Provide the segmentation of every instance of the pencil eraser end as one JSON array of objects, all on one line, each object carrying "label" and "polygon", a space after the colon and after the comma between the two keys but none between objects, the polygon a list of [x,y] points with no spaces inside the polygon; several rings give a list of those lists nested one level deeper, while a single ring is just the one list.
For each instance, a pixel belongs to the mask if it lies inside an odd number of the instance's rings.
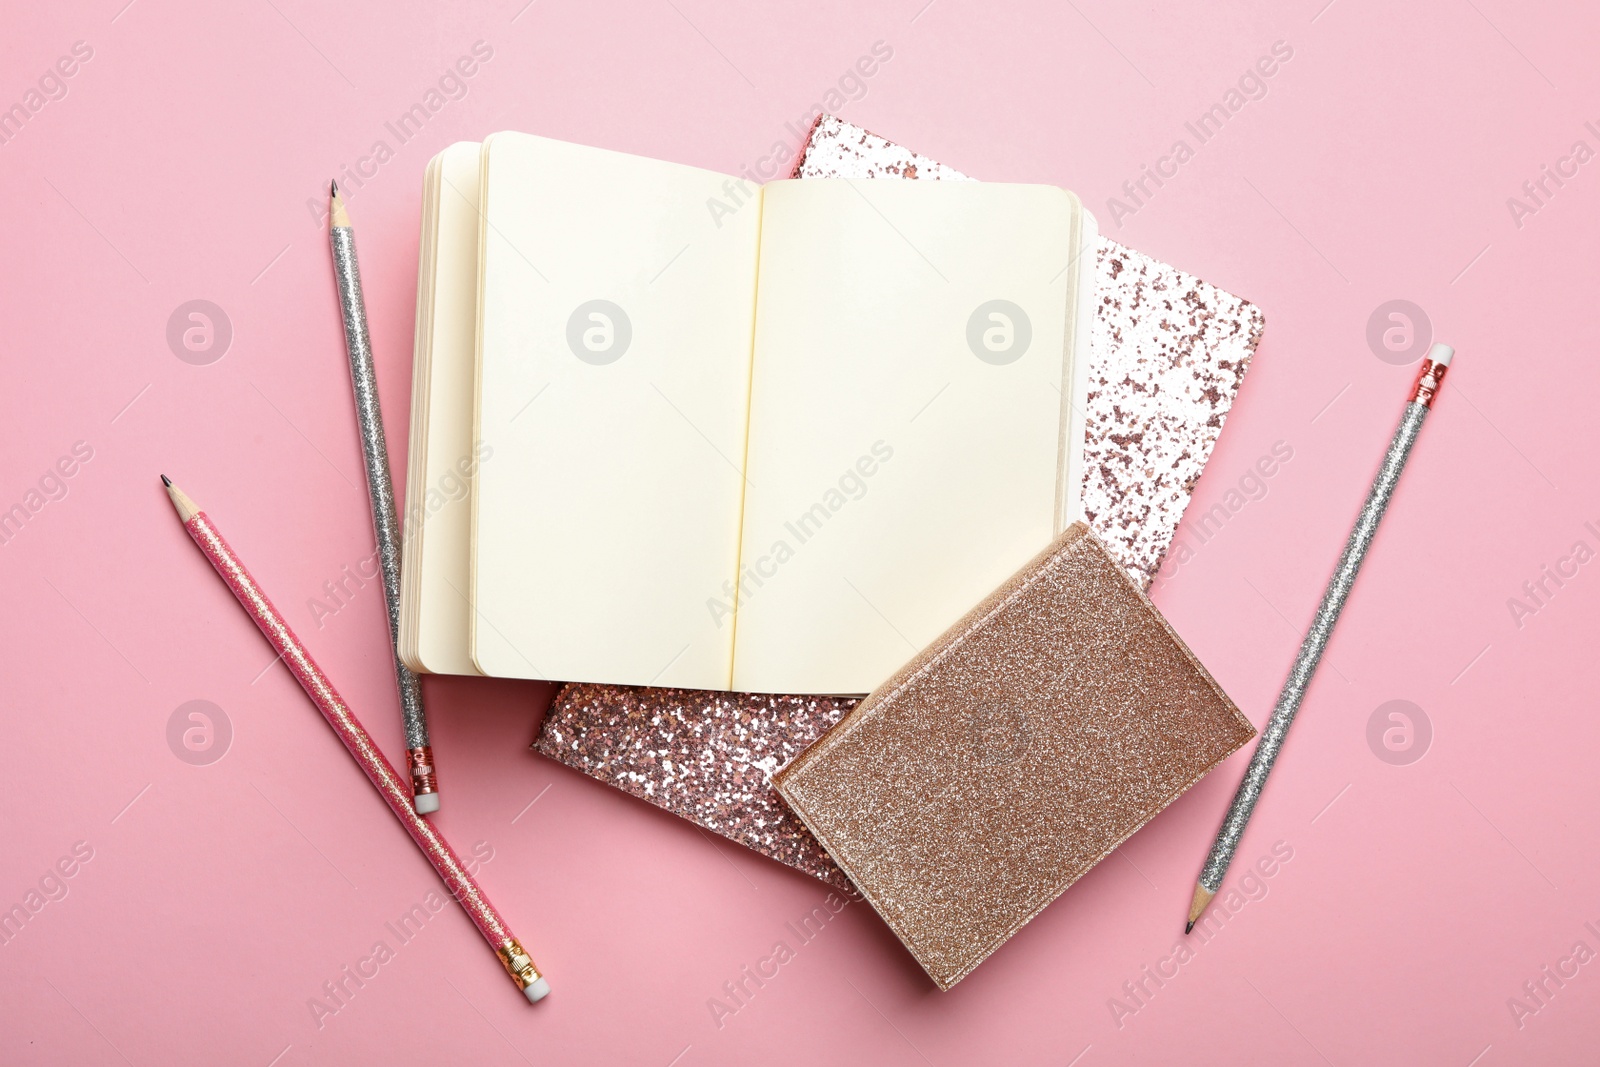
[{"label": "pencil eraser end", "polygon": [[1434,343],[1428,354],[1428,359],[1442,366],[1449,366],[1455,351],[1451,346],[1441,343]]},{"label": "pencil eraser end", "polygon": [[439,793],[414,794],[414,809],[419,814],[431,814],[437,812],[440,807]]},{"label": "pencil eraser end", "polygon": [[523,988],[523,992],[530,1003],[536,1003],[550,993],[550,985],[545,977],[540,977],[534,982]]}]

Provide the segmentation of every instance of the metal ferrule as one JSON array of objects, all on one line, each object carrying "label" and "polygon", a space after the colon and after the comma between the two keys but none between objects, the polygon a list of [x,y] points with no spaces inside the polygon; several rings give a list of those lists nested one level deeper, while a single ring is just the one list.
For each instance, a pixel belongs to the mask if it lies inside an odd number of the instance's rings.
[{"label": "metal ferrule", "polygon": [[1409,399],[1412,402],[1430,408],[1448,368],[1446,365],[1438,363],[1430,359],[1424,359]]},{"label": "metal ferrule", "polygon": [[412,784],[414,795],[437,793],[437,788],[430,746],[407,749],[407,762]]},{"label": "metal ferrule", "polygon": [[516,939],[512,938],[502,943],[496,950],[506,970],[521,989],[526,989],[542,977],[534,962]]}]

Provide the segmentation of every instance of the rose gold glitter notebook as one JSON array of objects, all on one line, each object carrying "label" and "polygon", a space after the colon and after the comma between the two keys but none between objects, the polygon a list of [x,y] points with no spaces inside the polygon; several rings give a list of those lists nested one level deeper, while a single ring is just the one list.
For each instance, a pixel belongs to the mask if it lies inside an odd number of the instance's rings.
[{"label": "rose gold glitter notebook", "polygon": [[[1149,587],[1220,432],[1265,324],[1256,306],[1175,268],[1101,237],[1097,255],[1098,300],[1092,329],[1083,507],[1109,550],[1143,589]],[[771,774],[856,703],[850,699],[827,701],[676,689],[584,685],[559,690],[534,749],[793,867],[832,882],[840,876],[826,854],[766,783]],[[829,115],[818,118],[792,176],[876,179],[970,180],[965,174]],[[799,701],[808,713],[793,717],[783,701]]]},{"label": "rose gold glitter notebook", "polygon": [[1252,736],[1255,731],[1102,544],[1082,523],[1078,523],[907,665],[774,777],[777,789],[942,990],[952,987],[1102,858]]},{"label": "rose gold glitter notebook", "polygon": [[760,694],[570,683],[558,693],[534,749],[742,845],[834,885],[849,887],[847,879],[771,787],[771,774],[798,755],[859,702],[858,698]]}]

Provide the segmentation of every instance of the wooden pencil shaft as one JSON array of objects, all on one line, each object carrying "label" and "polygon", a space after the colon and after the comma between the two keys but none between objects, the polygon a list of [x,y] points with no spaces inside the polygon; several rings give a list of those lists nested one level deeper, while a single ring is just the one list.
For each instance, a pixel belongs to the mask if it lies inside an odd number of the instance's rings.
[{"label": "wooden pencil shaft", "polygon": [[[400,556],[402,549],[374,363],[364,303],[354,236],[340,197],[335,193],[332,199],[333,226],[329,232],[373,521],[375,540],[389,626],[390,646],[408,748],[414,751],[430,746],[419,679],[399,660],[398,645],[400,626]],[[413,787],[416,792],[433,792],[432,760],[420,764],[427,769],[424,775],[416,774],[419,764],[413,759]]]},{"label": "wooden pencil shaft", "polygon": [[[171,500],[189,534],[276,651],[424,856],[522,989],[541,979],[539,973],[456,853],[434,827],[414,811],[409,789],[250,573],[206,515],[177,487],[164,479]],[[527,961],[520,969],[514,969],[511,960]]]},{"label": "wooden pencil shaft", "polygon": [[1426,358],[1408,402],[1314,616],[1199,877],[1189,922],[1193,925],[1197,913],[1220,888],[1247,825],[1329,641],[1442,380],[1451,352],[1447,349],[1440,364]]}]

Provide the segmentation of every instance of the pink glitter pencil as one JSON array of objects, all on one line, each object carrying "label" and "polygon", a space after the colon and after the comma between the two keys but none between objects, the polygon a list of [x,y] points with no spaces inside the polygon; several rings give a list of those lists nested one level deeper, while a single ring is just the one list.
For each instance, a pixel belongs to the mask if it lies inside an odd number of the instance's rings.
[{"label": "pink glitter pencil", "polygon": [[432,825],[413,811],[411,789],[400,777],[207,516],[163,474],[162,481],[187,531],[283,660],[450,891],[495,952],[509,974],[531,1003],[548,994],[549,984],[448,843]]}]

